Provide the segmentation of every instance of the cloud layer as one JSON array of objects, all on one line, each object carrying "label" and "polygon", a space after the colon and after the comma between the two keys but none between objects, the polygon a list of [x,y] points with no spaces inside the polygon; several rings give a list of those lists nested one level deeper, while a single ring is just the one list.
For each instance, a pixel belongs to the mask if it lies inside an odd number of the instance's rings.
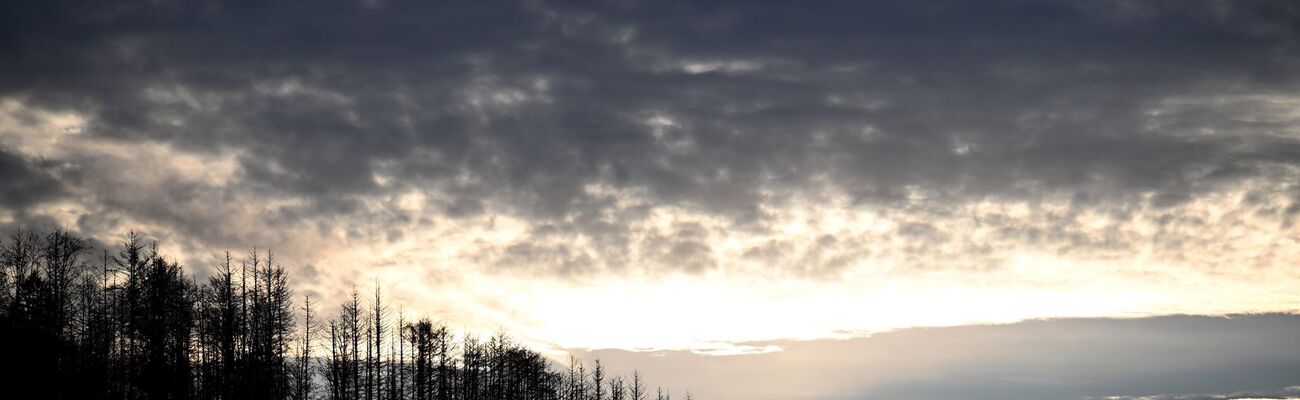
[{"label": "cloud layer", "polygon": [[[472,328],[504,327],[561,346],[712,349],[745,340],[836,337],[897,328],[1043,317],[1294,311],[1300,186],[1299,6],[1286,2],[965,2],[796,5],[784,2],[609,2],[579,6],[544,2],[375,2],[47,2],[14,6],[0,39],[0,160],[0,222],[11,228],[64,225],[109,244],[130,228],[146,231],[202,275],[220,250],[264,246],[279,250],[305,291],[337,294],[375,278],[393,282],[400,300]],[[596,330],[599,319],[564,317],[592,302],[618,324]],[[645,315],[698,326],[680,330],[646,327]]]}]

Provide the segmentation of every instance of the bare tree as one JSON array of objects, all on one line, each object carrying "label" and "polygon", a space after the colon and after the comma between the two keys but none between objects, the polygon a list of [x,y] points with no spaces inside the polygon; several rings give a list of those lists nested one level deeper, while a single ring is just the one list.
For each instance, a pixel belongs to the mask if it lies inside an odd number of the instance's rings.
[{"label": "bare tree", "polygon": [[[605,365],[596,359],[590,374],[580,359],[572,357],[568,372],[555,370],[548,360],[501,332],[482,342],[467,333],[458,344],[452,331],[443,323],[424,318],[410,325],[399,310],[396,329],[388,329],[381,288],[377,282],[371,307],[364,309],[357,291],[324,326],[317,326],[314,296],[305,295],[299,308],[292,304],[287,275],[273,253],[254,250],[237,266],[228,251],[218,261],[214,273],[202,286],[140,236],[131,232],[112,258],[105,250],[96,267],[83,262],[90,245],[60,229],[46,236],[23,232],[0,241],[0,342],[14,344],[6,354],[10,366],[23,362],[9,377],[44,392],[28,395],[20,390],[5,393],[22,398],[159,399],[314,399],[314,379],[323,379],[326,385],[320,392],[330,399],[422,400],[646,400],[647,390],[638,371],[633,373],[630,385],[621,377],[607,379]],[[328,333],[328,354],[315,359],[316,335]],[[668,400],[669,393],[660,389],[658,399]]]},{"label": "bare tree", "polygon": [[626,395],[626,390],[623,377],[617,376],[611,379],[609,383],[610,394],[609,399],[612,400],[625,400]]},{"label": "bare tree", "polygon": [[352,359],[349,362],[352,386],[351,399],[361,399],[360,364],[360,350],[359,345],[362,335],[361,328],[362,312],[358,292],[354,289],[351,294],[351,301],[345,308],[346,317],[345,321],[349,328],[352,352],[350,353]]},{"label": "bare tree", "polygon": [[329,320],[330,358],[326,368],[327,372],[326,377],[330,392],[329,398],[333,400],[349,399],[351,394],[350,388],[351,384],[350,380],[351,376],[348,366],[349,360],[348,344],[351,340],[347,336],[346,326],[339,320]]},{"label": "bare tree", "polygon": [[592,393],[591,400],[605,400],[604,389],[604,369],[600,360],[597,357],[594,361],[592,373]]},{"label": "bare tree", "polygon": [[463,339],[461,348],[462,354],[461,358],[462,368],[460,388],[462,400],[480,400],[482,392],[482,378],[486,372],[484,348],[476,337],[467,334]]},{"label": "bare tree", "polygon": [[638,371],[634,369],[630,390],[630,400],[646,400],[648,393],[648,389]]},{"label": "bare tree", "polygon": [[383,367],[381,362],[383,335],[385,327],[383,322],[387,314],[387,310],[383,306],[380,286],[377,280],[374,286],[371,317],[373,321],[368,338],[367,383],[367,399],[382,399],[382,392],[380,388],[382,384],[382,375]]},{"label": "bare tree", "polygon": [[309,400],[313,391],[313,385],[312,378],[314,374],[311,361],[312,351],[312,340],[317,328],[316,323],[313,319],[314,313],[312,306],[310,294],[305,294],[302,308],[304,319],[301,329],[301,341],[297,366],[296,386],[294,400]]}]

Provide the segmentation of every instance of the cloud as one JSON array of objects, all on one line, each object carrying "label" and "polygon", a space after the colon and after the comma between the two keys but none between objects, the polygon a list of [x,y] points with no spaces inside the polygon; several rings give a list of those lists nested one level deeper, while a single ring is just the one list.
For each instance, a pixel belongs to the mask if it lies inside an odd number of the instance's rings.
[{"label": "cloud", "polygon": [[[1110,2],[854,3],[799,6],[781,2],[618,2],[577,5],[543,2],[353,2],[250,4],[157,1],[83,5],[54,1],[15,7],[0,40],[0,124],[5,224],[64,225],[109,244],[133,227],[159,239],[201,276],[219,251],[271,246],[282,254],[305,290],[336,295],[369,278],[402,279],[395,296],[482,330],[503,326],[564,346],[689,347],[746,339],[809,338],[900,328],[1041,317],[1296,310],[1300,305],[1287,266],[1300,252],[1294,221],[1300,209],[1296,18],[1300,10],[1289,2]],[[730,294],[688,293],[682,299],[719,302],[660,317],[701,322],[697,337],[649,333],[614,344],[564,331],[533,307],[568,298],[555,292],[601,293],[601,285],[627,285],[628,291],[667,298],[682,278]],[[807,331],[787,326],[804,313],[787,305],[859,304],[862,317],[823,312]],[[1006,307],[958,316],[944,310],[954,285],[982,304]],[[916,317],[878,304],[914,301]],[[1079,305],[1091,292],[1127,300]],[[756,314],[745,303],[776,305],[772,319]],[[771,333],[761,338],[730,328],[741,326]],[[726,324],[700,310],[737,316]],[[1058,308],[1022,306],[1026,298]],[[1208,288],[1232,289],[1211,299]]]},{"label": "cloud", "polygon": [[51,177],[40,167],[19,156],[0,149],[0,173],[4,173],[2,186],[0,189],[10,194],[0,203],[7,208],[11,207],[20,209],[48,198],[59,196],[61,189],[59,182]]}]

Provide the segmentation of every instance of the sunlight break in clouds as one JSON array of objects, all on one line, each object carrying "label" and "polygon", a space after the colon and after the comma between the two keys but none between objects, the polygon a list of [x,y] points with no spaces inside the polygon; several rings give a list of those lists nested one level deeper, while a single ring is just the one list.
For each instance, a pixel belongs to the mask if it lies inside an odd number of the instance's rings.
[{"label": "sunlight break in clouds", "polygon": [[[1061,201],[972,204],[944,219],[921,211],[880,213],[837,206],[835,202],[788,204],[767,229],[756,233],[688,212],[659,211],[639,224],[625,259],[571,281],[558,281],[535,275],[539,270],[564,269],[572,259],[607,260],[600,247],[579,236],[538,240],[522,222],[498,216],[475,223],[434,223],[454,228],[427,233],[410,230],[391,262],[385,258],[381,280],[402,282],[403,293],[436,293],[413,304],[449,304],[448,309],[497,310],[468,313],[491,317],[470,323],[487,329],[498,324],[538,341],[566,348],[693,349],[710,352],[741,342],[848,337],[908,327],[1000,323],[1039,318],[1208,314],[1290,311],[1300,305],[1300,297],[1291,290],[1297,283],[1286,262],[1300,256],[1300,247],[1275,220],[1260,217],[1254,208],[1241,205],[1248,189],[1194,201],[1174,209],[1135,208],[1128,219],[1113,218],[1117,210],[1073,212]],[[690,230],[701,250],[690,257],[717,260],[700,270],[681,270],[660,239],[681,236],[680,229]],[[566,257],[531,258],[523,265],[509,254],[519,244]],[[367,249],[352,260],[322,259],[323,270],[340,270],[375,254]],[[405,286],[422,280],[404,272],[435,266],[423,280],[443,282],[442,289]],[[918,219],[930,222],[924,235],[909,233]],[[731,348],[727,352],[772,351],[772,348]],[[1243,249],[1218,253],[1225,245]]]}]

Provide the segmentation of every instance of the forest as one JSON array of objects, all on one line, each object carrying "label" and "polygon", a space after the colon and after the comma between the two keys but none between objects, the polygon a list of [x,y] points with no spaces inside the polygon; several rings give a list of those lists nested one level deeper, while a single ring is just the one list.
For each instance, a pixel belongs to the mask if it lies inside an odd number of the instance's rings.
[{"label": "forest", "polygon": [[410,320],[385,303],[379,284],[365,294],[355,290],[330,317],[320,317],[316,308],[321,301],[305,295],[297,302],[286,273],[272,252],[253,251],[239,259],[225,252],[212,276],[202,283],[193,278],[177,263],[158,251],[158,245],[133,232],[113,249],[93,249],[89,242],[62,229],[43,234],[23,230],[0,240],[0,343],[4,343],[5,373],[0,374],[6,398],[119,399],[538,400],[670,400],[670,392],[657,387],[652,390],[637,371],[628,376],[609,376],[598,359],[589,365],[572,355],[566,364],[554,362],[501,332],[486,339],[454,332],[443,323],[424,317]]}]

